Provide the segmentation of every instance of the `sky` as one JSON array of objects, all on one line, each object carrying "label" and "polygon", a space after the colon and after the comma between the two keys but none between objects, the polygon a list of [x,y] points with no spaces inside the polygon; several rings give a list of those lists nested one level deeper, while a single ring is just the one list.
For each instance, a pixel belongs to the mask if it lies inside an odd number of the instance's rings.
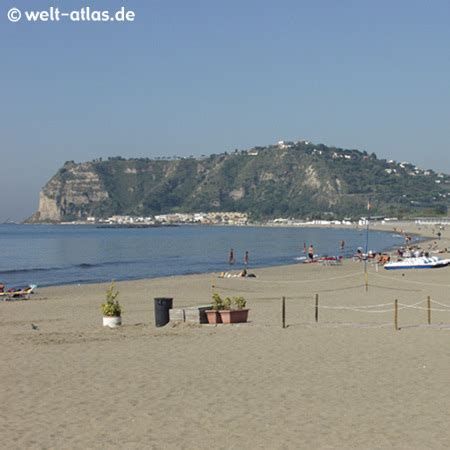
[{"label": "sky", "polygon": [[[229,0],[225,1],[205,0],[90,0],[0,0],[0,150],[2,165],[0,180],[0,220],[23,220],[37,210],[40,189],[68,159],[80,162],[108,156],[145,157],[210,154],[268,144],[283,140],[307,139],[312,142],[374,152],[381,158],[412,162],[422,167],[450,173],[450,2],[446,0],[421,1],[409,0],[339,0]],[[93,10],[115,11],[123,6],[135,14],[134,21],[125,23],[114,22],[72,21],[67,17],[59,21],[27,22],[25,12],[47,10],[52,6],[69,13],[88,6]],[[23,13],[20,22],[10,22],[7,16],[12,7]]]}]

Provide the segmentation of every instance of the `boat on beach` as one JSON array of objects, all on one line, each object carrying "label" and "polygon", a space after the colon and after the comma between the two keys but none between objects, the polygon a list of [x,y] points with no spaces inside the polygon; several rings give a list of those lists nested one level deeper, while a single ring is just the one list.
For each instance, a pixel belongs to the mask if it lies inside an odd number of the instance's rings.
[{"label": "boat on beach", "polygon": [[428,257],[422,256],[424,257],[414,257],[406,258],[400,261],[390,262],[384,265],[385,270],[393,270],[418,269],[429,269],[447,267],[450,263],[450,259],[441,259],[435,256]]}]

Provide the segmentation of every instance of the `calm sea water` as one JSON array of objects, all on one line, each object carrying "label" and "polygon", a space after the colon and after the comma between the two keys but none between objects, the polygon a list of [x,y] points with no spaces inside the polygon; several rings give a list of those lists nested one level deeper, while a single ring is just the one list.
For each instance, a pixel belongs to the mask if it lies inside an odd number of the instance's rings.
[{"label": "calm sea water", "polygon": [[[243,267],[244,251],[249,250],[249,268],[295,263],[295,257],[303,256],[303,243],[313,244],[318,255],[339,255],[339,240],[346,240],[345,254],[352,255],[358,246],[365,248],[366,231],[333,229],[294,228],[186,226],[137,229],[99,229],[94,226],[10,225],[0,225],[0,281],[11,287],[32,284],[43,286],[155,277],[229,270],[228,257],[230,248],[234,248],[236,259],[234,270]],[[390,233],[370,232],[369,247],[374,251],[380,251],[403,243],[401,237]]]}]

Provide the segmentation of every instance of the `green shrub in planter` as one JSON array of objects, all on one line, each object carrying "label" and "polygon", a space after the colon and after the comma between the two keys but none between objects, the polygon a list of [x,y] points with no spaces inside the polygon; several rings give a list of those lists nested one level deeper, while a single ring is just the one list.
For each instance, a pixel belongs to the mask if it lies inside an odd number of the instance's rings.
[{"label": "green shrub in planter", "polygon": [[119,301],[116,299],[119,295],[119,291],[115,287],[114,282],[112,282],[109,288],[106,292],[106,302],[101,305],[103,316],[108,317],[121,317],[122,310]]}]

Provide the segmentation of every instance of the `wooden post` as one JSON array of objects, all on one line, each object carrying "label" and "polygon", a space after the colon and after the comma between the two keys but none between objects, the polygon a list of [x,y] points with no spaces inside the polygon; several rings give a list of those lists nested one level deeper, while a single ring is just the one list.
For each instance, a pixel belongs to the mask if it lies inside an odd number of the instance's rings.
[{"label": "wooden post", "polygon": [[320,295],[316,294],[315,299],[315,320],[316,324],[318,322],[319,314],[319,296]]},{"label": "wooden post", "polygon": [[431,298],[429,295],[427,299],[428,315],[428,323],[430,326],[431,322]]},{"label": "wooden post", "polygon": [[399,300],[395,299],[394,310],[394,320],[395,330],[399,331],[398,330],[398,301]]},{"label": "wooden post", "polygon": [[286,328],[285,317],[285,298],[283,295],[282,300],[282,328]]},{"label": "wooden post", "polygon": [[369,288],[368,280],[367,263],[366,261],[365,276],[365,291],[368,292]]}]

